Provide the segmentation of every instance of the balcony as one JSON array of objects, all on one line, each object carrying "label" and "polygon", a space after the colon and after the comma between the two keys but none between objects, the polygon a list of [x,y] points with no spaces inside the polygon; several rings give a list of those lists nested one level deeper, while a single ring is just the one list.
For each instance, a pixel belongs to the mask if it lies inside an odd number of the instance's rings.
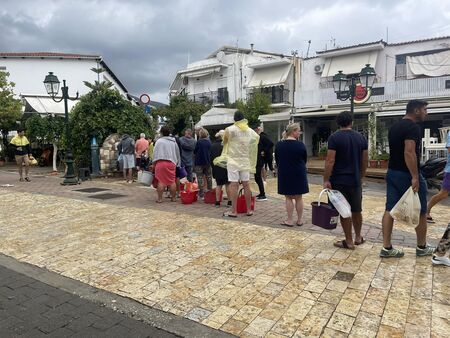
[{"label": "balcony", "polygon": [[248,90],[247,93],[247,100],[250,99],[255,91],[260,91],[268,96],[271,101],[272,104],[278,104],[283,103],[290,104],[290,90],[286,89],[281,86],[276,86],[272,87],[267,87],[259,89]]},{"label": "balcony", "polygon": [[192,101],[204,104],[213,104],[211,105],[227,104],[228,102],[228,92],[226,88],[222,89],[220,87],[218,91],[212,91],[194,94],[188,95],[188,99]]},{"label": "balcony", "polygon": [[[443,76],[445,77],[427,78],[405,80],[383,83],[376,83],[372,91],[373,93],[368,102],[378,102],[415,99],[420,98],[425,99],[429,98],[450,97],[450,76]],[[296,101],[300,107],[340,104],[342,101],[338,100],[332,88],[325,88],[321,89],[304,91],[300,90],[296,93]]]}]

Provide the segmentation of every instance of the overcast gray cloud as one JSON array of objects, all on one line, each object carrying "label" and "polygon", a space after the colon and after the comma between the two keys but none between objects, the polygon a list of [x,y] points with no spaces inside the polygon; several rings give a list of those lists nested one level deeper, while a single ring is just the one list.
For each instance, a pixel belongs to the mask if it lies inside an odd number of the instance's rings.
[{"label": "overcast gray cloud", "polygon": [[44,51],[100,54],[132,94],[150,93],[152,99],[167,102],[168,88],[177,70],[185,68],[188,58],[193,61],[203,58],[222,45],[237,45],[247,47],[253,42],[257,49],[290,54],[290,50],[298,50],[300,55],[306,56],[307,41],[311,39],[311,56],[316,51],[326,48],[386,39],[386,28],[389,28],[389,42],[405,41],[450,34],[450,1],[446,0],[384,0],[378,1],[348,0],[342,1],[270,0],[183,0],[150,1],[138,0],[80,0],[74,1],[52,0],[20,0],[12,1],[0,0],[0,29],[2,36],[0,43],[0,52],[25,52]]}]

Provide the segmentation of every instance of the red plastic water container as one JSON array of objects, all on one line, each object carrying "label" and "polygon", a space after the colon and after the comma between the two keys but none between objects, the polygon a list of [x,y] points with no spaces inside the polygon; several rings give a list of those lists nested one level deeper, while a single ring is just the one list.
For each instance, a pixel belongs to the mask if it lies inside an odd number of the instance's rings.
[{"label": "red plastic water container", "polygon": [[197,191],[181,191],[180,194],[180,196],[182,204],[191,204],[196,201],[197,201]]},{"label": "red plastic water container", "polygon": [[[204,202],[208,204],[215,204],[216,200],[216,192],[213,188],[213,190],[207,191],[204,196]],[[220,197],[219,201],[221,202],[222,201],[222,197],[223,191],[221,191],[220,196]]]}]

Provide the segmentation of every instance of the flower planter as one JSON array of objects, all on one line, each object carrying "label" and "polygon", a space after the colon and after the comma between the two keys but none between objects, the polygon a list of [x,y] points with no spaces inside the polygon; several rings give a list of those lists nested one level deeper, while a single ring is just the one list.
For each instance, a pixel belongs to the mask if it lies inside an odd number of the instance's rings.
[{"label": "flower planter", "polygon": [[381,168],[385,169],[388,168],[388,162],[390,161],[386,160],[381,160],[379,161],[380,165],[380,169]]},{"label": "flower planter", "polygon": [[372,168],[378,168],[378,160],[369,160],[369,167]]}]

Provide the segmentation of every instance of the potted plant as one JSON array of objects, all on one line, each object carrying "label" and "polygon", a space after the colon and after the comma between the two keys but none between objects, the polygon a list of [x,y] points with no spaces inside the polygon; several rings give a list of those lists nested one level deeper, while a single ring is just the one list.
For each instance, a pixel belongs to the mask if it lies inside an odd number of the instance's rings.
[{"label": "potted plant", "polygon": [[325,159],[327,154],[328,148],[326,145],[323,145],[319,150],[318,154],[319,158],[319,160],[323,160]]},{"label": "potted plant", "polygon": [[380,167],[384,169],[388,168],[389,154],[385,152],[378,156],[379,164],[380,162]]},{"label": "potted plant", "polygon": [[376,159],[370,159],[369,162],[369,167],[372,168],[378,168],[379,164],[379,161]]}]

